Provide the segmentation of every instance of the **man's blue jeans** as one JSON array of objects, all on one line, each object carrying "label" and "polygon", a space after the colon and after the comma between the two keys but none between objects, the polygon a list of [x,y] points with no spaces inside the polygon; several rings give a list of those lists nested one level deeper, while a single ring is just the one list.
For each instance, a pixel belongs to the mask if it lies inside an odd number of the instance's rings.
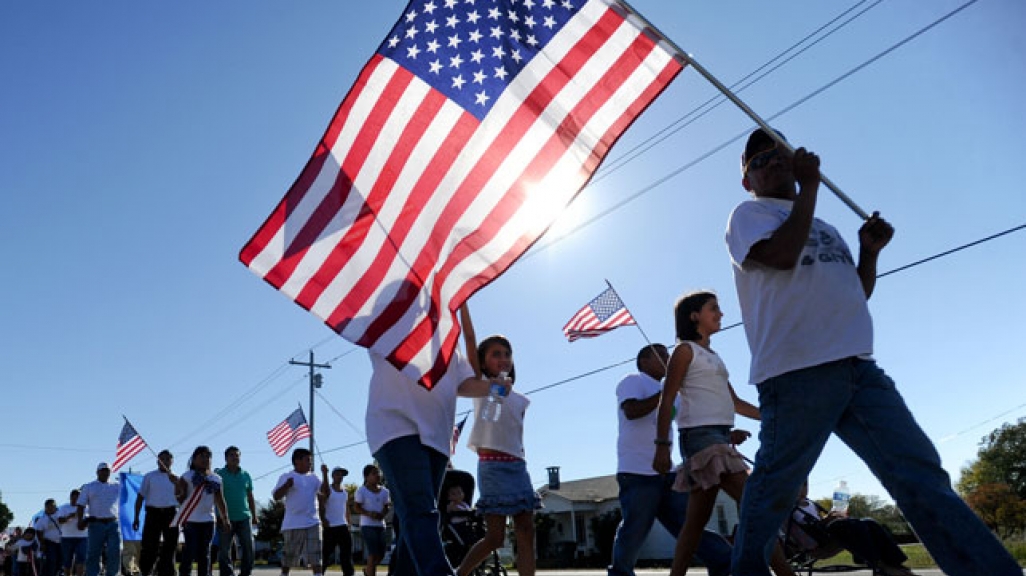
[{"label": "man's blue jeans", "polygon": [[[634,568],[642,545],[656,519],[675,539],[679,534],[685,519],[689,494],[671,490],[676,473],[646,475],[619,473],[617,478],[622,516],[622,520],[617,530],[612,550],[612,563],[608,568],[608,576],[635,576]],[[707,566],[710,576],[725,576],[729,573],[731,548],[724,538],[710,531],[704,531],[695,555]]]},{"label": "man's blue jeans", "polygon": [[219,527],[217,528],[218,538],[218,560],[220,576],[233,576],[235,572],[231,560],[231,554],[233,539],[237,539],[240,548],[239,569],[240,576],[250,576],[254,563],[254,543],[251,518],[242,520],[231,521],[231,529],[230,533]]},{"label": "man's blue jeans", "polygon": [[86,576],[98,576],[100,569],[100,555],[104,554],[106,576],[117,576],[120,570],[121,544],[119,523],[116,519],[108,522],[91,521],[88,525],[88,546],[86,566]]},{"label": "man's blue jeans", "polygon": [[437,506],[437,499],[448,461],[448,456],[421,444],[419,436],[412,435],[398,438],[386,443],[374,455],[388,482],[400,530],[393,558],[395,576],[436,576],[451,575],[455,572],[446,558],[439,530],[440,515]]},{"label": "man's blue jeans", "polygon": [[767,565],[774,538],[795,503],[800,488],[833,432],[865,462],[886,488],[944,573],[950,576],[977,575],[999,576],[1022,575],[1022,570],[994,536],[953,490],[935,447],[915,421],[891,379],[874,362],[850,358],[794,371],[770,379],[758,385],[761,416],[760,444],[753,471],[744,490],[733,558],[734,576],[769,576]]}]

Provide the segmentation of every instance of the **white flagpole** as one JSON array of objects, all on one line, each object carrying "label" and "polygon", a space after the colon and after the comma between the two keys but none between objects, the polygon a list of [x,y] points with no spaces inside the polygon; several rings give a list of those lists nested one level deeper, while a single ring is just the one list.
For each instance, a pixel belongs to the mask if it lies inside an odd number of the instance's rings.
[{"label": "white flagpole", "polygon": [[649,348],[651,348],[655,356],[660,362],[663,365],[664,369],[668,369],[667,364],[657,352],[654,347],[653,343],[642,328],[638,320],[630,310],[622,298],[609,281],[605,279],[607,285],[617,296],[617,297],[634,320],[635,325],[647,343]]},{"label": "white flagpole", "polygon": [[[758,124],[762,130],[780,145],[793,154],[794,150],[793,146],[778,135],[776,131],[726,86],[716,78],[690,55],[657,28],[624,0],[613,0],[628,13],[624,16],[629,19],[634,18],[671,47],[682,61],[693,68]],[[835,184],[821,172],[821,182],[829,188],[839,199],[864,220],[869,219],[869,214],[860,207]]]}]

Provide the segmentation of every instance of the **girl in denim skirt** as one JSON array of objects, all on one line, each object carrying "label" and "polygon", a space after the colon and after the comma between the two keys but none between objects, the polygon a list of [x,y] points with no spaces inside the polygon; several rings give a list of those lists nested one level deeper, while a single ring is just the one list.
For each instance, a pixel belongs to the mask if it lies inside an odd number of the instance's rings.
[{"label": "girl in denim skirt", "polygon": [[503,401],[498,419],[482,421],[481,412],[488,398],[474,398],[475,412],[474,423],[467,446],[478,453],[479,459],[477,478],[480,496],[476,504],[477,510],[484,515],[487,534],[470,549],[457,571],[458,576],[466,576],[494,550],[503,545],[507,516],[512,516],[517,543],[516,567],[520,576],[535,576],[534,529],[534,510],[541,507],[540,499],[533,489],[526,467],[523,439],[523,421],[529,402],[528,398],[511,387],[516,379],[510,342],[503,336],[490,336],[477,345],[468,307],[464,305],[461,310],[464,338],[471,361],[478,377],[496,381],[506,374],[510,392]]},{"label": "girl in denim skirt", "polygon": [[[671,575],[678,576],[686,573],[705,525],[711,516],[719,489],[723,489],[736,501],[740,501],[748,472],[746,463],[734,447],[751,436],[747,431],[733,429],[735,413],[758,420],[761,415],[756,407],[738,397],[728,380],[729,375],[725,364],[710,347],[710,336],[720,330],[722,316],[715,293],[707,292],[694,292],[679,299],[675,307],[675,322],[678,343],[671,356],[660,400],[657,424],[656,451],[652,468],[664,474],[671,467],[669,430],[675,396],[680,393],[680,407],[676,418],[680,439],[680,453],[685,462],[679,470],[674,489],[690,493],[685,523],[677,539]],[[793,574],[778,546],[770,562],[779,576]]]}]

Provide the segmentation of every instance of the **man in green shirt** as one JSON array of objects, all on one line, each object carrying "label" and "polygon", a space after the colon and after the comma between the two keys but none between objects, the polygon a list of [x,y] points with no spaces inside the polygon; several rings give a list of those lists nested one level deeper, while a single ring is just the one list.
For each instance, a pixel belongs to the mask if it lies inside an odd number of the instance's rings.
[{"label": "man in green shirt", "polygon": [[254,563],[254,546],[253,529],[257,524],[256,507],[253,495],[253,484],[249,473],[240,467],[241,452],[236,446],[229,446],[225,451],[226,467],[215,470],[222,480],[222,489],[226,504],[231,527],[230,532],[223,528],[218,528],[218,532],[220,576],[236,576],[231,559],[231,551],[233,547],[233,541],[237,539],[241,552],[239,576],[251,576]]}]

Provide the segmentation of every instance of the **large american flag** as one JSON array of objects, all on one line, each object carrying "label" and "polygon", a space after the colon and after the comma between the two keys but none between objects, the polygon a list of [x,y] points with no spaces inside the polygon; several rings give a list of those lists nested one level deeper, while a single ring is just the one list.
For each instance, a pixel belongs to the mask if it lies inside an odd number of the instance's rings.
[{"label": "large american flag", "polygon": [[565,335],[570,342],[583,338],[592,338],[622,326],[636,325],[636,322],[614,289],[610,287],[578,311],[566,324],[563,329]]},{"label": "large american flag", "polygon": [[460,332],[454,311],[475,291],[501,274],[538,239],[589,179],[617,138],[682,69],[682,58],[625,7],[614,0],[414,0],[360,74],[295,183],[239,255],[243,263],[351,342],[377,351],[408,376],[430,388],[444,373]]},{"label": "large american flag", "polygon": [[286,453],[290,447],[300,440],[308,438],[312,435],[309,426],[301,408],[297,408],[293,413],[267,433],[268,442],[276,455],[280,457]]},{"label": "large american flag", "polygon": [[129,422],[125,418],[125,422],[119,436],[116,449],[116,453],[114,461],[111,467],[111,472],[116,472],[125,464],[145,448],[147,445],[141,436]]}]

